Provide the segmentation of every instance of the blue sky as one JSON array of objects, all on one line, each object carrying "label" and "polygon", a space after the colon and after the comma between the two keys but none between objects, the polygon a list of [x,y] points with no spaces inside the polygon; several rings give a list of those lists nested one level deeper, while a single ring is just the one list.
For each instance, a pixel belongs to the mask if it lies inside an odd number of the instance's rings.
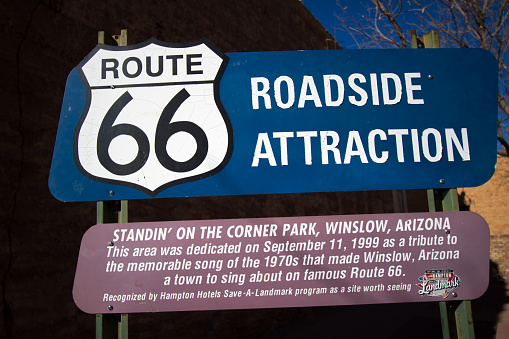
[{"label": "blue sky", "polygon": [[[335,16],[340,13],[339,7],[336,3],[336,0],[300,0],[305,6],[322,24],[343,48],[351,48],[353,42],[348,35],[337,29],[333,28],[338,25],[338,21]],[[358,6],[360,1],[349,1],[347,0],[342,2],[351,6]]]},{"label": "blue sky", "polygon": [[[337,4],[336,0],[300,0],[304,5],[321,23],[343,48],[356,49],[358,48],[354,40],[346,33],[337,28],[340,25],[339,20],[335,17],[341,12],[340,8]],[[348,7],[350,14],[356,13],[365,14],[365,4],[367,3],[372,7],[371,1],[367,0],[362,1],[358,0],[341,0],[342,5]],[[403,25],[403,29],[407,32],[404,34],[409,34],[408,29],[402,22],[399,23]],[[405,18],[409,19],[408,14]]]}]

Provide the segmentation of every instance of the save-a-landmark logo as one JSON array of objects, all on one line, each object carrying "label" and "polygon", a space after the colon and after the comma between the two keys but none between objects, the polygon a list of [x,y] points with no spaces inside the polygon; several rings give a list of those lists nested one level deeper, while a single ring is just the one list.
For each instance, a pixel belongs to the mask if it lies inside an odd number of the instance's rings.
[{"label": "save-a-landmark logo", "polygon": [[426,270],[425,274],[419,277],[420,283],[416,284],[419,288],[419,294],[422,296],[427,296],[432,297],[441,296],[445,299],[449,297],[454,290],[460,286],[460,278],[455,274],[453,270],[446,269],[444,270]]}]

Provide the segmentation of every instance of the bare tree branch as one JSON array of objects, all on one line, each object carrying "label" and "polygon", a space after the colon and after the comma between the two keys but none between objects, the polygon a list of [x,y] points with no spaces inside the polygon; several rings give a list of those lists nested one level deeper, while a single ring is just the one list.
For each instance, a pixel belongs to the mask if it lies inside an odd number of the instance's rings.
[{"label": "bare tree branch", "polygon": [[[383,14],[394,28],[400,40],[402,48],[407,48],[407,41],[403,32],[400,26],[396,20],[396,18],[397,14],[394,13],[387,10],[387,9],[381,0],[373,0],[372,1],[375,5]],[[400,4],[400,9],[398,13],[399,14],[401,14],[402,6],[402,1]]]}]

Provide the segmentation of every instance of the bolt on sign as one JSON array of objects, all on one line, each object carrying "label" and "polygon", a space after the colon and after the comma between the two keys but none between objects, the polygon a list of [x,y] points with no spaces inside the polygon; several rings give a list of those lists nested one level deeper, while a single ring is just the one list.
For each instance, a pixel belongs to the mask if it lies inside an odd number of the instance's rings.
[{"label": "bolt on sign", "polygon": [[494,56],[481,49],[346,50],[233,53],[224,54],[208,40],[179,44],[150,39],[144,43],[123,47],[98,44],[68,76],[49,179],[49,189],[55,197],[63,201],[85,201],[227,195],[427,188],[469,187],[481,185],[493,175],[496,158],[497,92],[497,66]]},{"label": "bolt on sign", "polygon": [[112,224],[95,225],[87,231],[82,240],[73,289],[74,302],[83,311],[91,314],[294,307],[463,300],[479,298],[487,290],[489,275],[489,227],[482,217],[472,212],[389,214],[183,221]]}]

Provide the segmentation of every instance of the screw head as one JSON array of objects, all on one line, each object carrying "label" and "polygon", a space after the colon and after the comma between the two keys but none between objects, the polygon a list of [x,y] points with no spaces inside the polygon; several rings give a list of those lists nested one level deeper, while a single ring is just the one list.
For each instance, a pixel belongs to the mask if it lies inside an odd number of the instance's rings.
[{"label": "screw head", "polygon": [[445,184],[445,180],[443,179],[441,179],[439,180],[440,184]]},{"label": "screw head", "polygon": [[450,234],[450,230],[448,229],[446,229],[445,232],[446,234]]},{"label": "screw head", "polygon": [[109,243],[108,241],[108,246],[114,246],[114,244],[111,240]]},{"label": "screw head", "polygon": [[112,190],[110,190],[109,193],[110,196],[112,196],[116,193]]},{"label": "screw head", "polygon": [[458,296],[456,292],[452,292],[451,294],[453,297],[457,297]]},{"label": "screw head", "polygon": [[112,311],[113,310],[113,306],[111,305],[110,305],[107,307],[109,311]]},{"label": "screw head", "polygon": [[434,79],[434,76],[430,74],[429,76],[428,74],[428,78],[431,79],[429,80]]}]

